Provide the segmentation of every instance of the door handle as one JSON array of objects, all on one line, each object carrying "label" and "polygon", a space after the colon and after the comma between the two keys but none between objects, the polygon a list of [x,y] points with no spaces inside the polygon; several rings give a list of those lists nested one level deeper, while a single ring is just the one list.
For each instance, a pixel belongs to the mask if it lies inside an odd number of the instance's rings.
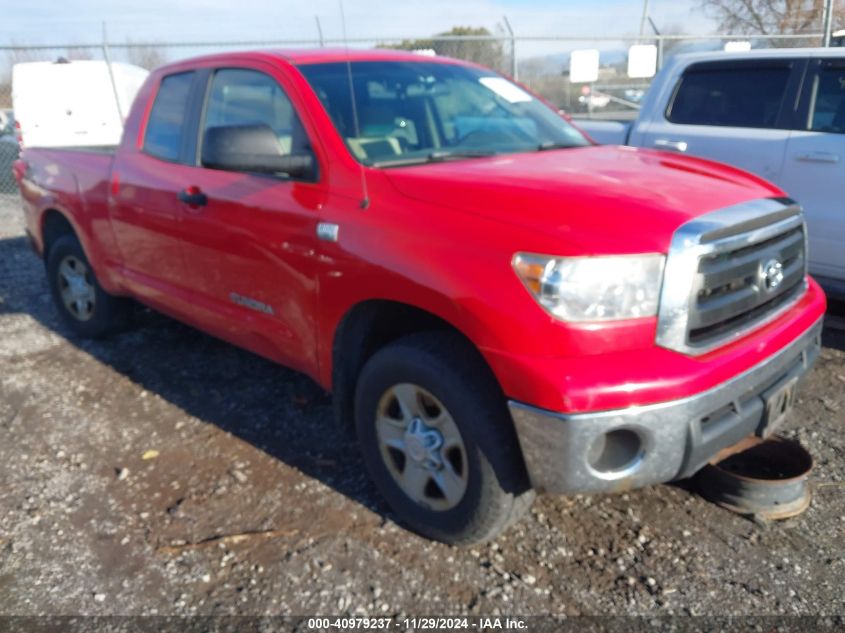
[{"label": "door handle", "polygon": [[209,202],[207,197],[198,186],[190,186],[178,193],[178,199],[189,206],[194,208],[204,206]]},{"label": "door handle", "polygon": [[688,148],[688,143],[684,141],[673,141],[665,139],[658,139],[654,141],[654,146],[657,148],[673,151],[681,152],[685,152]]},{"label": "door handle", "polygon": [[841,157],[838,154],[826,152],[811,152],[797,155],[797,160],[809,162],[838,163]]}]

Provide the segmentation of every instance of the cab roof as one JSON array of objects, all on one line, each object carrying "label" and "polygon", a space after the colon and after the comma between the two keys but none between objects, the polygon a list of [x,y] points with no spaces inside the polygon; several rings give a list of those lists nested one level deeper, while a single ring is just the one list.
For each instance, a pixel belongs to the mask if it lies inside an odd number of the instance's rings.
[{"label": "cab roof", "polygon": [[827,58],[840,58],[845,57],[845,49],[838,47],[820,48],[767,48],[753,49],[749,51],[737,51],[733,52],[721,51],[704,51],[684,53],[680,53],[672,57],[687,62],[733,60],[787,59],[818,57]]},{"label": "cab roof", "polygon": [[403,50],[385,49],[357,49],[335,48],[317,48],[313,49],[287,50],[270,51],[270,53],[283,58],[294,64],[301,65],[317,63],[328,63],[352,61],[435,61],[457,63],[463,63],[459,60],[436,56],[430,56]]},{"label": "cab roof", "polygon": [[227,62],[236,59],[248,59],[266,61],[281,60],[294,65],[304,65],[326,63],[373,61],[429,62],[475,66],[472,63],[447,57],[423,55],[409,51],[385,49],[310,48],[312,49],[279,49],[226,52],[194,57],[165,65],[158,70],[184,69],[192,66]]}]

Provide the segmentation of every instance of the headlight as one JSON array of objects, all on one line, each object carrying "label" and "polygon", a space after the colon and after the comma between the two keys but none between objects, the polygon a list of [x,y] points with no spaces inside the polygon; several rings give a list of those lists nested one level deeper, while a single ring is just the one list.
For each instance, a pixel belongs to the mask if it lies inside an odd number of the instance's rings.
[{"label": "headlight", "polygon": [[665,256],[656,254],[623,256],[604,256],[567,258],[518,253],[511,262],[517,274],[534,297],[549,313],[561,320],[583,322],[616,320],[654,316],[657,312]]}]

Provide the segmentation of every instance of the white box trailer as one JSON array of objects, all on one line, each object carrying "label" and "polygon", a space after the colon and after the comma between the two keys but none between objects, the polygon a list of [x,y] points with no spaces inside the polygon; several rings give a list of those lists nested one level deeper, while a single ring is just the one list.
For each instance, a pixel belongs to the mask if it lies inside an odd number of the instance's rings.
[{"label": "white box trailer", "polygon": [[136,94],[148,75],[148,70],[125,63],[111,63],[111,73],[107,62],[98,60],[81,60],[69,61],[62,59],[55,62],[29,62],[14,65],[12,73],[12,100],[22,147],[37,147],[116,146],[120,141],[124,120]]}]

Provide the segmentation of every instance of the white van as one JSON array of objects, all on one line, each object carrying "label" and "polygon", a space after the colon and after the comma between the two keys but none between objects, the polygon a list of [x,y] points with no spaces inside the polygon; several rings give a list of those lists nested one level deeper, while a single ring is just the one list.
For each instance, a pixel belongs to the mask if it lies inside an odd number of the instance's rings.
[{"label": "white van", "polygon": [[111,63],[111,75],[106,61],[92,60],[69,61],[62,59],[55,62],[29,62],[14,65],[12,73],[12,99],[21,145],[27,147],[115,146],[119,143],[125,118],[137,92],[147,77],[149,71],[133,65],[122,63]]}]

